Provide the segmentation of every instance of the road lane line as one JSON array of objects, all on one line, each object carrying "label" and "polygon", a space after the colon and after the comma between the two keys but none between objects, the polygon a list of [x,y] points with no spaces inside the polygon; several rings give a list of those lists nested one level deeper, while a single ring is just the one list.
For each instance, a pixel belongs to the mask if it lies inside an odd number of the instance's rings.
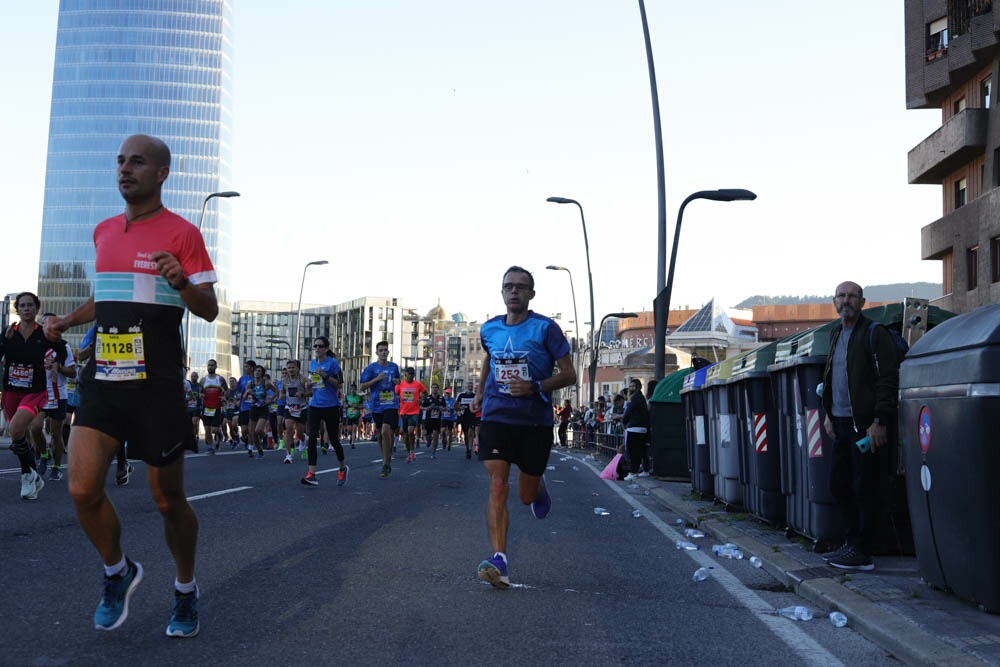
[{"label": "road lane line", "polygon": [[[738,578],[727,570],[711,556],[699,550],[685,552],[700,567],[712,567],[711,578],[716,580],[737,602],[753,613],[765,626],[808,664],[819,664],[843,667],[843,663],[797,626],[794,621],[777,616],[774,608],[754,592],[746,587]],[[611,480],[602,480],[635,509],[639,509],[646,520],[673,544],[678,540],[685,539],[684,535],[665,523],[637,499]],[[580,461],[598,476],[601,472],[587,461]]]},{"label": "road lane line", "polygon": [[187,497],[188,502],[234,493],[251,489],[251,486],[242,486],[215,492]]}]

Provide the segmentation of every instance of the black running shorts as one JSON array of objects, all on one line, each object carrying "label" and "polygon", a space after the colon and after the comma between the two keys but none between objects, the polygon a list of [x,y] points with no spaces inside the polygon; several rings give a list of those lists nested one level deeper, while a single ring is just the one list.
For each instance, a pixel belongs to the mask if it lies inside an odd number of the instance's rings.
[{"label": "black running shorts", "polygon": [[551,426],[521,425],[498,422],[481,422],[479,434],[479,461],[502,460],[517,466],[525,474],[540,477],[545,471],[553,442]]},{"label": "black running shorts", "polygon": [[185,449],[197,451],[197,446],[186,407],[183,386],[179,382],[173,389],[167,385],[122,388],[109,386],[108,382],[92,381],[80,385],[80,405],[76,412],[74,425],[92,428],[108,435],[121,443],[128,442],[129,457],[138,458],[155,467],[166,466],[182,456]]}]

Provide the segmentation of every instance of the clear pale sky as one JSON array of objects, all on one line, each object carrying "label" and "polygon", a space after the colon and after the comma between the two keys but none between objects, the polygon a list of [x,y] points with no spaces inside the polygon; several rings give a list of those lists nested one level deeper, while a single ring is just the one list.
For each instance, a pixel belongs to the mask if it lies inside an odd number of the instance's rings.
[{"label": "clear pale sky", "polygon": [[[237,68],[234,186],[243,197],[231,200],[236,237],[233,293],[236,299],[296,301],[305,262],[327,258],[331,265],[309,269],[304,301],[336,304],[365,294],[395,296],[424,313],[437,303],[478,319],[501,312],[500,275],[512,263],[536,273],[535,311],[573,318],[567,275],[543,268],[550,263],[570,267],[582,322],[589,320],[586,260],[577,207],[545,202],[552,195],[578,199],[586,215],[598,318],[614,310],[651,310],[656,291],[657,199],[651,101],[638,3],[625,0],[510,0],[502,4],[435,0],[363,2],[235,0]],[[940,126],[940,111],[906,111],[904,93],[903,1],[806,3],[790,0],[690,2],[650,1],[647,7],[660,99],[665,155],[669,247],[678,205],[695,190],[735,187],[756,191],[757,202],[693,202],[685,211],[672,305],[698,307],[714,296],[726,307],[754,294],[830,294],[843,279],[866,284],[941,280],[940,263],[920,261],[920,228],[942,215],[941,187],[907,185],[907,151]],[[36,288],[58,2],[8,2],[0,31],[4,159],[0,161],[0,198],[4,206],[4,258],[0,270],[3,293]],[[114,155],[108,155],[108,188],[114,188]]]}]

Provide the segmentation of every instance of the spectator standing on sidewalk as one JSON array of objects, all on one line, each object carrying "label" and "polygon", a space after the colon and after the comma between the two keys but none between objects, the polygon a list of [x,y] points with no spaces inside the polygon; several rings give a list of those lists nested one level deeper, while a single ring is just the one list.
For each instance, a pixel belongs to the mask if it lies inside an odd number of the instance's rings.
[{"label": "spectator standing on sidewalk", "polygon": [[[826,414],[824,429],[833,442],[829,482],[832,495],[837,499],[846,529],[844,545],[823,557],[833,566],[842,569],[873,570],[875,565],[871,557],[879,499],[878,490],[881,472],[888,463],[888,445],[895,436],[899,373],[895,345],[887,328],[877,325],[869,332],[873,322],[861,313],[865,301],[861,287],[852,281],[838,285],[833,301],[842,324],[831,335],[830,351],[823,377],[822,405]],[[869,448],[856,444],[866,436],[869,440]]]},{"label": "spectator standing on sidewalk", "polygon": [[489,497],[487,505],[487,526],[493,553],[478,566],[478,577],[499,589],[510,586],[506,548],[509,520],[507,504],[511,464],[518,465],[518,496],[523,504],[529,505],[535,518],[544,519],[551,507],[551,498],[542,477],[547,465],[552,446],[553,411],[550,400],[550,392],[576,383],[576,372],[571,358],[569,345],[559,325],[552,320],[529,310],[529,302],[535,295],[533,277],[529,271],[514,265],[504,273],[501,291],[507,314],[494,317],[482,325],[480,336],[486,355],[472,405],[473,411],[482,408],[482,423],[480,427],[479,456],[489,476]]},{"label": "spectator standing on sidewalk", "polygon": [[650,417],[647,402],[642,392],[642,381],[633,377],[629,384],[629,399],[624,412],[621,416],[613,415],[612,419],[621,420],[625,433],[625,447],[630,466],[630,474],[626,477],[626,481],[630,481],[639,476],[648,477],[650,468],[647,447],[649,440]]},{"label": "spectator standing on sidewalk", "polygon": [[563,407],[559,409],[558,414],[559,418],[558,433],[559,446],[564,448],[567,447],[568,438],[567,437],[567,432],[572,412],[571,402],[568,398],[564,403]]}]

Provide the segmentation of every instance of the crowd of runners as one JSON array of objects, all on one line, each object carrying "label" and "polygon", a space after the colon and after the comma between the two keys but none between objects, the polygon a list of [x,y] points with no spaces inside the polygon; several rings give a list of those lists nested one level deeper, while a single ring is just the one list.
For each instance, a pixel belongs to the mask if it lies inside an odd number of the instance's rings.
[{"label": "crowd of runners", "polygon": [[[184,382],[186,412],[195,440],[195,450],[214,455],[221,450],[245,449],[250,459],[263,459],[267,451],[287,465],[309,460],[310,413],[314,414],[315,449],[324,456],[340,448],[338,459],[343,461],[343,446],[355,449],[359,442],[382,442],[383,427],[390,454],[379,473],[383,479],[391,473],[391,453],[405,449],[405,463],[414,463],[419,447],[428,448],[431,459],[455,445],[471,460],[475,451],[480,414],[470,409],[475,393],[467,390],[453,396],[450,387],[441,392],[438,383],[432,382],[429,389],[415,377],[415,368],[405,368],[400,379],[398,365],[388,360],[388,343],[379,343],[380,358],[361,375],[373,380],[380,374],[387,374],[376,391],[359,389],[355,382],[344,387],[339,367],[335,377],[337,389],[326,389],[317,371],[336,362],[336,356],[327,353],[329,341],[322,336],[314,343],[317,353],[304,375],[300,361],[290,359],[273,380],[268,369],[252,360],[245,361],[241,377],[218,375],[216,359],[209,360],[204,374],[192,370]],[[76,351],[63,341],[58,348],[44,343],[43,362],[47,400],[35,413],[26,430],[35,466],[22,474],[21,498],[34,501],[46,481],[61,481],[65,473],[64,459],[75,410],[79,403],[78,376],[92,352],[94,333],[92,329]],[[12,346],[13,336],[34,325],[32,311],[38,309],[36,295],[27,292],[18,296],[19,322],[9,328],[0,352]],[[119,486],[128,484],[133,468],[128,462],[128,443],[119,452],[115,481]],[[313,486],[319,483],[312,469],[301,478],[300,483]],[[337,483],[344,485],[349,467],[345,463]],[[38,337],[48,313],[38,318]],[[19,424],[10,424],[10,434],[20,433]]]}]

